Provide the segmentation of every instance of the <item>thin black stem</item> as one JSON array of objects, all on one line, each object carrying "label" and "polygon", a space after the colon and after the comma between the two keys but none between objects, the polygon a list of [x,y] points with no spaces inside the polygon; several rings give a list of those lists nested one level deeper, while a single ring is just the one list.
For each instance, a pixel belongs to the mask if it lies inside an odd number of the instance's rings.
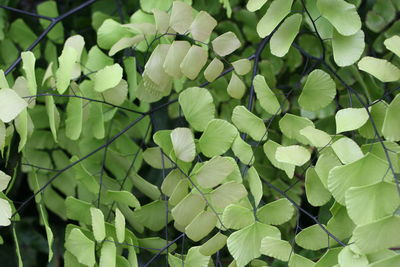
[{"label": "thin black stem", "polygon": [[21,204],[21,206],[13,213],[11,217],[13,217],[21,210],[33,199],[39,194],[43,191],[55,180],[59,177],[66,171],[70,169],[76,165],[90,157],[99,151],[105,148],[111,144],[130,129],[143,119],[146,115],[142,115],[135,120],[127,126],[117,134],[113,136],[110,140],[84,156],[60,170],[52,177],[37,191]]},{"label": "thin black stem", "polygon": [[[51,18],[51,22],[49,25],[40,35],[25,51],[30,51],[34,49],[47,35],[55,26],[57,24],[67,17],[81,10],[97,1],[98,0],[89,0],[61,15],[56,18]],[[22,59],[20,55],[11,65],[5,72],[5,75],[7,75],[16,68],[16,66],[20,63]]]},{"label": "thin black stem", "polygon": [[100,103],[103,104],[107,105],[123,110],[134,113],[143,115],[145,113],[139,111],[128,108],[121,106],[113,104],[104,100],[99,100],[86,97],[77,95],[72,95],[58,94],[44,93],[42,94],[33,95],[22,97],[23,98],[35,98],[43,96],[63,97],[74,98],[78,98],[92,102]]},{"label": "thin black stem", "polygon": [[346,245],[335,236],[323,225],[317,220],[315,216],[314,216],[304,209],[302,208],[292,199],[284,192],[272,184],[264,178],[260,176],[262,182],[272,189],[280,194],[284,197],[297,209],[306,215],[311,219],[329,236],[342,246],[345,247]]},{"label": "thin black stem", "polygon": [[249,111],[252,111],[253,107],[254,97],[254,84],[253,84],[255,76],[258,74],[258,68],[259,62],[261,58],[261,54],[269,41],[272,35],[272,34],[263,39],[260,43],[254,55],[254,62],[252,76],[250,88],[249,99],[248,105],[247,107]]},{"label": "thin black stem", "polygon": [[166,250],[172,245],[178,241],[180,239],[186,235],[183,233],[180,235],[172,241],[170,242],[165,246],[147,262],[144,266],[145,267],[149,266],[152,262],[156,259]]},{"label": "thin black stem", "polygon": [[0,8],[4,8],[3,9],[18,13],[34,17],[51,21],[54,21],[55,19],[55,18],[42,15],[38,14],[23,10],[14,8],[12,7],[1,5],[0,4]]}]

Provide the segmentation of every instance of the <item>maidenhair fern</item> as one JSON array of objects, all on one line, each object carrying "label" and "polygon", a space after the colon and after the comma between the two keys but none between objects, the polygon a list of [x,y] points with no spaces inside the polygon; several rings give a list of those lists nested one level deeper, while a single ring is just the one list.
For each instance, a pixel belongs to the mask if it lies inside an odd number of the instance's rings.
[{"label": "maidenhair fern", "polygon": [[[399,125],[400,35],[398,24],[399,1],[313,0],[127,1],[89,0],[58,16],[68,5],[49,0],[37,5],[37,13],[13,8],[14,4],[0,7],[12,13],[29,15],[40,22],[34,26],[5,12],[0,13],[0,108],[0,256],[15,246],[17,257],[9,265],[36,266],[29,261],[32,257],[45,264],[35,253],[25,248],[33,244],[26,237],[33,233],[23,228],[42,229],[35,235],[45,246],[32,248],[46,254],[49,266],[58,266],[62,260],[65,266],[291,266],[398,266],[400,262],[397,252],[400,245]],[[93,9],[84,11],[92,16],[72,19],[73,26],[85,24],[97,34],[70,29],[66,17],[85,10],[91,4]],[[45,31],[36,40],[38,27]]]}]

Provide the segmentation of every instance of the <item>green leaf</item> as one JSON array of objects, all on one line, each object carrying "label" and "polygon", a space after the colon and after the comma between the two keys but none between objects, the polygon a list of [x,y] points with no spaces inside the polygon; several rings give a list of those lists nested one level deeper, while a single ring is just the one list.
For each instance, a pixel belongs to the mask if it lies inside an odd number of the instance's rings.
[{"label": "green leaf", "polygon": [[120,191],[108,190],[106,194],[106,197],[107,201],[115,201],[122,204],[128,205],[129,207],[136,208],[140,209],[140,203],[133,193],[123,190]]},{"label": "green leaf", "polygon": [[217,25],[217,21],[205,11],[200,11],[197,15],[193,21],[190,26],[190,32],[194,40],[202,42],[206,42],[210,37],[211,34],[213,30]]},{"label": "green leaf", "polygon": [[206,242],[202,244],[199,251],[200,251],[200,253],[206,256],[210,256],[214,254],[218,251],[222,249],[225,245],[226,243],[227,237],[219,232],[218,232],[211,238]]},{"label": "green leaf", "polygon": [[[346,205],[350,218],[358,225],[368,223],[389,215],[393,214],[400,204],[396,185],[388,182],[380,182],[375,184],[358,187],[353,187],[346,191],[345,198]],[[361,209],[360,207],[369,207],[365,209]]]},{"label": "green leaf", "polygon": [[87,56],[87,61],[85,65],[87,67],[83,69],[83,73],[87,75],[92,78],[95,74],[88,75],[93,71],[97,71],[96,72],[102,69],[107,66],[113,65],[113,59],[102,52],[98,47],[99,46],[93,46],[89,51],[88,55]]},{"label": "green leaf", "polygon": [[[36,6],[37,12],[38,14],[56,18],[57,17],[59,16],[57,5],[58,4],[54,1],[46,1],[41,3]],[[61,21],[60,22],[56,24],[52,30],[46,35],[49,39],[56,43],[63,43],[64,41],[64,29],[62,24]],[[39,21],[43,28],[44,29],[45,29],[52,23],[49,21],[44,19],[40,19]]]},{"label": "green leaf", "polygon": [[382,180],[387,174],[388,164],[384,161],[371,153],[367,153],[365,156],[358,160],[343,166],[339,166],[335,167],[329,172],[328,183],[328,188],[338,203],[345,205],[345,195],[346,191],[352,187],[356,187],[368,185],[373,184]]},{"label": "green leaf", "polygon": [[186,256],[184,263],[185,266],[207,267],[209,266],[210,258],[212,257],[203,255],[200,251],[201,246],[195,246],[190,248]]},{"label": "green leaf", "polygon": [[295,165],[284,163],[277,161],[275,157],[276,153],[276,150],[281,146],[278,144],[271,140],[269,140],[263,145],[264,152],[269,160],[271,162],[273,166],[277,168],[285,171],[286,175],[290,178],[292,178],[294,174],[295,166]]},{"label": "green leaf", "polygon": [[296,254],[292,253],[292,254],[289,261],[288,266],[291,267],[312,267],[314,266],[314,262],[298,254]]},{"label": "green leaf", "polygon": [[13,241],[14,239],[15,245],[15,252],[17,256],[18,260],[18,267],[23,267],[23,263],[20,251],[20,247],[17,235],[15,228],[16,227],[12,227]]},{"label": "green leaf", "polygon": [[169,254],[168,259],[168,263],[170,267],[178,267],[184,265],[183,257],[181,255],[182,259],[177,256],[175,256],[176,254],[175,255]]},{"label": "green leaf", "polygon": [[177,158],[185,162],[192,162],[194,159],[196,155],[196,149],[194,141],[194,139],[192,131],[188,128],[175,128],[171,133],[171,139],[173,146],[174,151]]},{"label": "green leaf", "polygon": [[[186,119],[190,124],[196,131],[204,131],[211,120],[214,119],[215,108],[212,97],[208,90],[203,88],[196,87],[192,87],[183,91],[179,96],[179,103],[181,106],[184,115]],[[196,99],[195,103],[192,99]]]},{"label": "green leaf", "polygon": [[111,239],[110,237],[109,242],[103,242],[100,254],[100,258],[99,267],[115,267],[116,265],[116,246],[114,243],[114,241],[112,237]]},{"label": "green leaf", "polygon": [[127,28],[124,28],[121,24],[117,22],[112,19],[106,19],[97,30],[97,43],[99,47],[105,49],[109,49],[118,41],[122,38],[125,37],[129,37],[132,35]]},{"label": "green leaf", "polygon": [[315,166],[315,170],[322,183],[325,187],[327,190],[328,188],[328,179],[329,173],[331,169],[337,166],[341,166],[342,165],[340,161],[332,149],[329,148],[322,153],[319,157]]},{"label": "green leaf", "polygon": [[181,180],[177,185],[172,194],[168,202],[169,202],[169,204],[173,205],[173,206],[178,204],[189,192],[189,182],[186,180]]},{"label": "green leaf", "polygon": [[342,35],[335,30],[334,29],[332,39],[332,46],[334,59],[336,64],[341,67],[349,66],[353,64],[360,59],[365,47],[364,37],[364,33],[361,29],[353,35],[347,36]]},{"label": "green leaf", "polygon": [[336,126],[336,133],[341,133],[343,132],[355,130],[360,128],[361,127],[368,121],[369,117],[367,110],[364,108],[345,108],[347,109],[342,109],[337,112],[335,116]]},{"label": "green leaf", "polygon": [[143,153],[143,158],[147,164],[148,164],[152,167],[158,169],[168,169],[173,167],[176,165],[170,159],[165,156],[159,147],[151,147],[146,149]]},{"label": "green leaf", "polygon": [[361,59],[358,63],[358,68],[361,70],[366,72],[370,74],[379,80],[383,82],[391,82],[398,81],[400,78],[400,69],[388,61],[384,59],[380,59],[372,57],[366,56]]},{"label": "green leaf", "polygon": [[[380,136],[382,136],[383,126],[388,105],[385,102],[381,101],[379,102],[374,104],[371,108],[370,113],[376,127]],[[365,124],[358,130],[361,135],[366,138],[370,139],[374,139],[375,137],[375,131],[371,121],[371,119],[369,119],[366,124]],[[395,124],[390,126],[394,128]],[[387,136],[386,139],[388,139]]]},{"label": "green leaf", "polygon": [[278,29],[273,35],[270,41],[270,45],[271,53],[277,57],[281,57],[285,56],[288,52],[291,46],[299,31],[302,20],[302,14],[294,14],[285,19]]},{"label": "green leaf", "polygon": [[238,131],[233,125],[228,122],[224,120],[218,119],[213,119],[208,123],[206,128],[199,140],[199,148],[202,153],[206,156],[212,158],[210,157],[221,155],[225,153],[231,146],[233,142],[238,135]]},{"label": "green leaf", "polygon": [[304,117],[297,116],[292,114],[286,113],[279,122],[279,127],[283,134],[289,138],[294,139],[298,141],[303,144],[309,144],[309,143],[308,139],[301,134],[300,135],[300,130],[301,130],[308,126],[314,127],[314,125],[312,121]]},{"label": "green leaf", "polygon": [[292,251],[292,246],[287,241],[272,237],[266,236],[261,241],[261,245],[260,250],[261,254],[263,254],[276,259],[287,262],[289,259],[291,255]]},{"label": "green leaf", "polygon": [[20,143],[19,141],[18,151],[22,151],[22,150],[25,146],[27,142],[29,137],[32,135],[33,131],[33,123],[31,119],[27,110],[28,109],[24,109],[18,116],[15,121],[15,126],[18,133],[20,137]]},{"label": "green leaf", "polygon": [[341,35],[349,36],[354,34],[361,29],[361,21],[355,6],[343,0],[317,0],[317,7],[323,17],[327,19],[335,28]]},{"label": "green leaf", "polygon": [[100,70],[95,74],[94,85],[94,87],[95,91],[99,92],[103,92],[116,86],[119,84],[122,78],[123,70],[119,64],[115,64],[111,66],[107,66]]},{"label": "green leaf", "polygon": [[83,234],[81,230],[77,228],[73,228],[66,239],[65,246],[66,249],[77,258],[78,262],[87,266],[94,266],[96,262],[95,257],[95,242],[90,239]]},{"label": "green leaf", "polygon": [[174,1],[172,5],[171,13],[170,22],[169,24],[171,28],[180,34],[184,34],[185,32],[189,30],[190,25],[191,25],[193,20],[192,13],[192,7],[188,4],[184,2],[178,1]]},{"label": "green leaf", "polygon": [[42,220],[45,227],[46,234],[48,246],[49,253],[48,256],[48,262],[50,262],[52,260],[53,256],[53,248],[52,250],[54,240],[54,236],[52,231],[49,225],[48,220],[47,214],[46,214],[44,205],[40,204],[38,206],[40,215]]},{"label": "green leaf", "polygon": [[[157,253],[158,252],[153,250],[153,249],[157,249],[159,250],[163,249],[168,242],[168,241],[159,237],[148,237],[144,238],[138,239],[138,243],[135,244],[138,245],[139,245],[144,248],[152,248],[152,249],[148,249],[148,251],[153,253]],[[174,242],[169,248],[169,252],[170,250],[171,252],[175,250],[177,246]],[[162,252],[162,254],[165,254],[165,252]]]},{"label": "green leaf", "polygon": [[[27,50],[30,45],[37,39],[37,36],[32,30],[24,21],[22,18],[17,19],[11,23],[8,34],[10,39],[16,43],[23,50]],[[39,50],[38,52],[37,48],[35,52],[36,56],[40,55]]]},{"label": "green leaf", "polygon": [[399,35],[395,35],[385,40],[384,43],[385,47],[389,50],[395,54],[399,57],[400,57],[400,48],[399,50],[400,42],[400,37]]},{"label": "green leaf", "polygon": [[243,140],[239,134],[238,134],[235,139],[233,143],[231,148],[237,158],[244,164],[248,165],[252,165],[254,162],[254,153],[252,147],[247,142]]},{"label": "green leaf", "polygon": [[189,181],[187,180],[181,180],[173,191],[169,200],[169,203],[172,205],[177,205],[189,192]]},{"label": "green leaf", "polygon": [[198,75],[207,62],[208,56],[208,52],[203,48],[199,46],[193,45],[192,45],[183,59],[180,65],[180,69],[183,74],[188,78],[192,80],[196,79]]},{"label": "green leaf", "polygon": [[333,143],[332,144],[331,146],[335,153],[343,164],[347,164],[355,161],[363,157],[364,155],[357,143],[351,139],[346,137],[343,137]]},{"label": "green leaf", "polygon": [[7,187],[11,179],[11,176],[7,175],[7,174],[0,170],[0,192],[5,190]]},{"label": "green leaf", "polygon": [[105,231],[104,216],[101,210],[93,207],[91,207],[90,210],[91,218],[93,233],[94,237],[97,242],[102,242],[105,238]]},{"label": "green leaf", "polygon": [[[170,16],[166,11],[158,9],[159,8],[154,8],[150,11],[154,14],[154,18],[157,32],[162,33],[167,33],[170,28],[169,26]],[[162,3],[158,1],[156,1],[159,3]],[[172,29],[169,31],[173,31]]]},{"label": "green leaf", "polygon": [[205,209],[206,203],[202,196],[197,194],[191,193],[190,193],[180,202],[174,207],[171,211],[172,216],[176,222],[177,223],[182,226],[185,227],[190,224],[197,215]]},{"label": "green leaf", "polygon": [[246,7],[250,12],[254,12],[260,9],[268,0],[249,0],[246,5]]},{"label": "green leaf", "polygon": [[164,68],[166,73],[171,76],[175,78],[179,78],[182,76],[182,72],[180,68],[180,65],[191,47],[189,42],[185,41],[174,41],[171,45],[166,55],[163,67]]},{"label": "green leaf", "polygon": [[54,99],[52,96],[46,96],[45,98],[46,110],[48,115],[50,128],[55,142],[57,142],[57,130],[59,126],[60,122],[60,116],[55,104]]},{"label": "green leaf", "polygon": [[137,65],[137,63],[135,57],[128,57],[123,60],[123,63],[125,68],[125,72],[127,77],[128,87],[129,97],[129,101],[133,101],[136,97],[136,92],[138,84],[138,74],[136,69]]},{"label": "green leaf", "polygon": [[308,76],[306,82],[300,95],[298,101],[300,106],[306,110],[312,111],[316,111],[325,107],[331,103],[334,98],[336,94],[336,88],[335,84],[330,75],[323,71],[318,69],[311,72]]},{"label": "green leaf", "polygon": [[[137,209],[133,212],[135,220],[136,220],[150,230],[155,232],[159,231],[165,227],[166,217],[165,211],[166,205],[165,201],[157,200],[147,204],[143,206],[139,209]],[[169,215],[169,220],[172,219]]]},{"label": "green leaf", "polygon": [[196,242],[199,241],[205,237],[213,230],[217,223],[217,218],[214,212],[210,211],[203,211],[197,215],[192,221],[189,225],[186,226],[185,231],[186,235],[192,240]]},{"label": "green leaf", "polygon": [[75,79],[79,77],[81,73],[81,56],[85,43],[85,42],[82,36],[78,35],[73,35],[68,38],[65,42],[64,47],[72,47],[76,52],[76,56],[71,77],[71,79]]},{"label": "green leaf", "polygon": [[128,84],[124,79],[120,79],[122,80],[114,87],[103,92],[102,95],[106,102],[116,105],[122,105],[127,98],[128,92]]},{"label": "green leaf", "polygon": [[[128,249],[129,253],[128,256],[128,260],[131,267],[137,267],[139,266],[136,252],[134,247],[132,246],[131,245]],[[133,242],[132,238],[129,238],[130,244],[134,244],[134,240]],[[137,244],[138,243],[135,239],[135,243]],[[173,246],[170,247],[173,248]]]},{"label": "green leaf", "polygon": [[6,88],[0,90],[0,120],[6,123],[10,122],[16,118],[27,106],[27,102],[23,99],[13,90]]},{"label": "green leaf", "polygon": [[260,202],[263,195],[263,188],[262,183],[256,169],[255,170],[254,166],[251,166],[248,170],[247,174],[246,179],[248,183],[250,188],[250,192],[252,193],[254,200],[255,206],[257,207]]},{"label": "green leaf", "polygon": [[[327,229],[337,238],[341,240],[351,237],[353,230],[355,227],[355,225],[351,219],[348,215],[346,208],[346,207],[341,205],[336,202],[331,206],[330,211],[332,215],[327,224]],[[336,241],[331,241],[334,242],[336,245]]]},{"label": "green leaf", "polygon": [[251,68],[251,63],[249,59],[240,59],[233,62],[232,61],[232,65],[235,71],[238,75],[244,75],[250,72]]},{"label": "green leaf", "polygon": [[393,256],[374,262],[369,265],[371,267],[381,267],[392,266],[396,266],[400,264],[400,255],[397,255]]},{"label": "green leaf", "polygon": [[37,93],[37,88],[35,72],[35,58],[34,54],[30,51],[26,51],[28,52],[23,52],[21,53],[21,57],[23,64],[23,70],[24,70],[28,86],[28,89],[31,95],[36,95]]},{"label": "green leaf", "polygon": [[234,170],[234,165],[228,158],[217,156],[206,162],[200,167],[196,173],[196,179],[200,186],[204,188],[212,188],[218,185],[230,175]]},{"label": "green leaf", "polygon": [[2,154],[5,145],[6,139],[6,128],[4,123],[0,120],[0,151]]},{"label": "green leaf", "polygon": [[185,178],[185,176],[177,169],[173,169],[165,178],[161,186],[161,190],[165,195],[170,196],[171,196],[176,187],[181,180]]},{"label": "green leaf", "polygon": [[228,182],[221,185],[210,193],[211,202],[214,208],[219,209],[221,210],[225,208],[229,205],[237,202],[243,198],[247,196],[247,192],[243,184],[236,182]]},{"label": "green leaf", "polygon": [[328,202],[331,198],[331,194],[330,193],[325,187],[318,176],[318,175],[315,170],[316,169],[311,167],[307,169],[306,174],[305,184],[306,196],[309,203],[314,206],[322,206]]},{"label": "green leaf", "polygon": [[257,32],[260,37],[263,38],[272,33],[273,31],[286,16],[290,13],[293,0],[274,0],[276,1],[272,2],[264,16],[261,18],[257,25]]},{"label": "green leaf", "polygon": [[342,266],[349,266],[360,267],[367,266],[368,264],[368,260],[366,256],[354,252],[351,248],[351,246],[345,246],[341,251],[338,256],[338,263]]},{"label": "green leaf", "polygon": [[121,51],[128,48],[133,47],[141,42],[141,41],[145,40],[145,36],[143,35],[136,35],[138,36],[130,37],[124,37],[114,44],[109,51],[108,55],[111,56],[113,56],[120,51]]},{"label": "green leaf", "polygon": [[387,248],[396,247],[400,246],[400,234],[398,230],[400,226],[400,216],[392,215],[373,222],[361,225],[356,227],[353,233],[353,236],[355,244],[363,253],[370,253],[379,251]]},{"label": "green leaf", "polygon": [[398,172],[400,167],[397,160],[398,160],[398,154],[396,154],[400,152],[400,146],[396,143],[388,141],[383,141],[383,144],[386,148],[384,149],[381,142],[377,141],[379,142],[368,143],[370,144],[364,144],[361,148],[364,154],[369,152],[381,158],[382,160],[387,161],[385,150],[385,149],[388,151],[388,155],[390,160],[392,164],[392,166],[395,172]]},{"label": "green leaf", "polygon": [[164,62],[170,47],[170,44],[159,44],[155,49],[148,60],[145,65],[145,69],[142,75],[142,80],[139,86],[136,91],[136,94],[139,99],[146,102],[152,102],[156,101],[169,94],[171,89],[171,78],[165,71],[163,67]]},{"label": "green leaf", "polygon": [[115,213],[115,229],[118,242],[122,243],[125,239],[125,218],[124,216],[118,208],[116,208]]},{"label": "green leaf", "polygon": [[317,224],[315,224],[311,226],[303,229],[300,233],[297,234],[295,238],[295,242],[301,247],[305,249],[312,250],[317,250],[325,248],[332,244],[333,239],[331,239],[325,231]]},{"label": "green leaf", "polygon": [[71,196],[70,196],[65,199],[66,213],[67,217],[70,219],[76,220],[89,225],[91,224],[91,216],[90,212],[91,204],[85,201],[77,199]]},{"label": "green leaf", "polygon": [[325,132],[315,128],[312,126],[307,126],[299,131],[300,135],[304,136],[310,143],[312,145],[316,147],[324,147],[328,145],[331,141],[332,139],[329,134]]},{"label": "green leaf", "polygon": [[0,226],[7,226],[11,224],[11,221],[10,221],[12,214],[12,210],[10,204],[7,200],[0,198]]},{"label": "green leaf", "polygon": [[335,248],[330,248],[315,264],[314,267],[318,267],[333,266],[338,263],[338,255],[342,249],[342,247],[339,247]]},{"label": "green leaf", "polygon": [[219,36],[212,41],[212,46],[215,53],[222,57],[230,54],[236,50],[241,47],[241,43],[237,37],[233,32],[229,31]]},{"label": "green leaf", "polygon": [[251,112],[244,106],[236,106],[232,113],[232,121],[239,130],[239,131],[243,132],[247,134],[252,138],[257,141],[261,141],[267,139],[267,130],[264,121]]},{"label": "green leaf", "polygon": [[213,82],[214,80],[218,78],[218,77],[222,72],[224,68],[224,66],[222,62],[217,58],[214,58],[209,64],[205,70],[204,71],[204,75],[205,79],[209,82]]},{"label": "green leaf", "polygon": [[173,0],[160,1],[154,0],[140,0],[140,7],[145,11],[150,13],[155,8],[166,11],[170,8],[173,1]]},{"label": "green leaf", "polygon": [[280,225],[288,221],[292,218],[293,215],[295,210],[292,204],[285,198],[283,198],[269,203],[265,205],[257,210],[257,218],[262,222],[268,224],[276,225]]},{"label": "green leaf", "polygon": [[6,78],[3,70],[0,70],[0,89],[4,88],[8,88],[10,87]]},{"label": "green leaf", "polygon": [[249,209],[245,207],[235,204],[231,204],[226,207],[223,212],[222,218],[223,226],[231,229],[235,229],[236,230],[241,229],[255,222],[254,216],[252,210]]},{"label": "green leaf", "polygon": [[[83,121],[83,101],[82,99],[77,97],[77,98],[70,98],[68,103],[66,112],[67,116],[65,123],[66,127],[66,136],[72,140],[77,140],[80,136],[82,131]],[[76,92],[76,96],[81,96],[80,92]]]},{"label": "green leaf", "polygon": [[72,79],[75,62],[77,58],[77,52],[74,48],[69,46],[65,46],[62,52],[62,53],[58,59],[59,63],[59,67],[56,72],[56,83],[57,91],[61,94],[62,94],[66,91],[70,84],[70,80]]},{"label": "green leaf", "polygon": [[246,87],[243,81],[234,73],[232,73],[230,81],[227,88],[227,92],[231,97],[236,99],[240,99],[244,96],[246,89]]},{"label": "green leaf", "polygon": [[265,80],[265,78],[261,75],[256,75],[253,80],[253,82],[254,90],[262,108],[267,112],[270,114],[274,115],[278,113],[280,113],[281,109],[280,103],[274,93],[269,87]]},{"label": "green leaf", "polygon": [[399,141],[400,139],[400,127],[398,123],[396,123],[398,120],[398,115],[400,111],[400,95],[398,94],[392,101],[387,108],[383,123],[382,130],[382,132],[386,140],[393,141]]},{"label": "green leaf", "polygon": [[255,223],[235,232],[229,236],[227,242],[227,246],[230,253],[236,261],[237,266],[245,266],[253,259],[257,258],[262,255],[260,254],[261,240],[267,236],[276,238],[280,239],[280,231],[275,227],[258,222]]},{"label": "green leaf", "polygon": [[293,145],[291,146],[281,146],[277,148],[275,155],[276,160],[280,162],[285,163],[291,164],[297,166],[301,166],[303,165],[310,160],[311,156],[311,153],[305,148],[301,146],[297,145]]}]

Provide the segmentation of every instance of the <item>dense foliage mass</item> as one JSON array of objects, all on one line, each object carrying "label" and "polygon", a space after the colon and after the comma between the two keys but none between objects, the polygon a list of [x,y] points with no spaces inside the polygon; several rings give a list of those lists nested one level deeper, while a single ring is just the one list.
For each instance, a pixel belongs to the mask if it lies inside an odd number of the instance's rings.
[{"label": "dense foliage mass", "polygon": [[399,0],[188,0],[180,1],[164,0],[12,1],[2,0],[0,7],[0,95],[0,251],[2,266],[182,266],[197,267],[218,266],[363,267],[400,266],[400,189],[399,185],[400,123],[400,41]]}]

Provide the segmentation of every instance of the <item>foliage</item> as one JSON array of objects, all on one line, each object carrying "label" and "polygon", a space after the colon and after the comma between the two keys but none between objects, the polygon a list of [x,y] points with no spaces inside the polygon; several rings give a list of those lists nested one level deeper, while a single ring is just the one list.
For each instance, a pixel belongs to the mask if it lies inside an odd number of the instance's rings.
[{"label": "foliage", "polygon": [[[30,6],[23,0],[16,2],[2,1],[0,16],[0,110],[0,242],[0,252],[8,266],[60,266],[61,261],[66,266],[298,266],[396,266],[400,264],[398,252],[400,243],[399,127],[400,33],[398,17],[400,1],[320,0],[233,0],[208,1],[202,0],[74,1],[74,5],[48,1]],[[15,258],[8,257],[15,250]]]}]

